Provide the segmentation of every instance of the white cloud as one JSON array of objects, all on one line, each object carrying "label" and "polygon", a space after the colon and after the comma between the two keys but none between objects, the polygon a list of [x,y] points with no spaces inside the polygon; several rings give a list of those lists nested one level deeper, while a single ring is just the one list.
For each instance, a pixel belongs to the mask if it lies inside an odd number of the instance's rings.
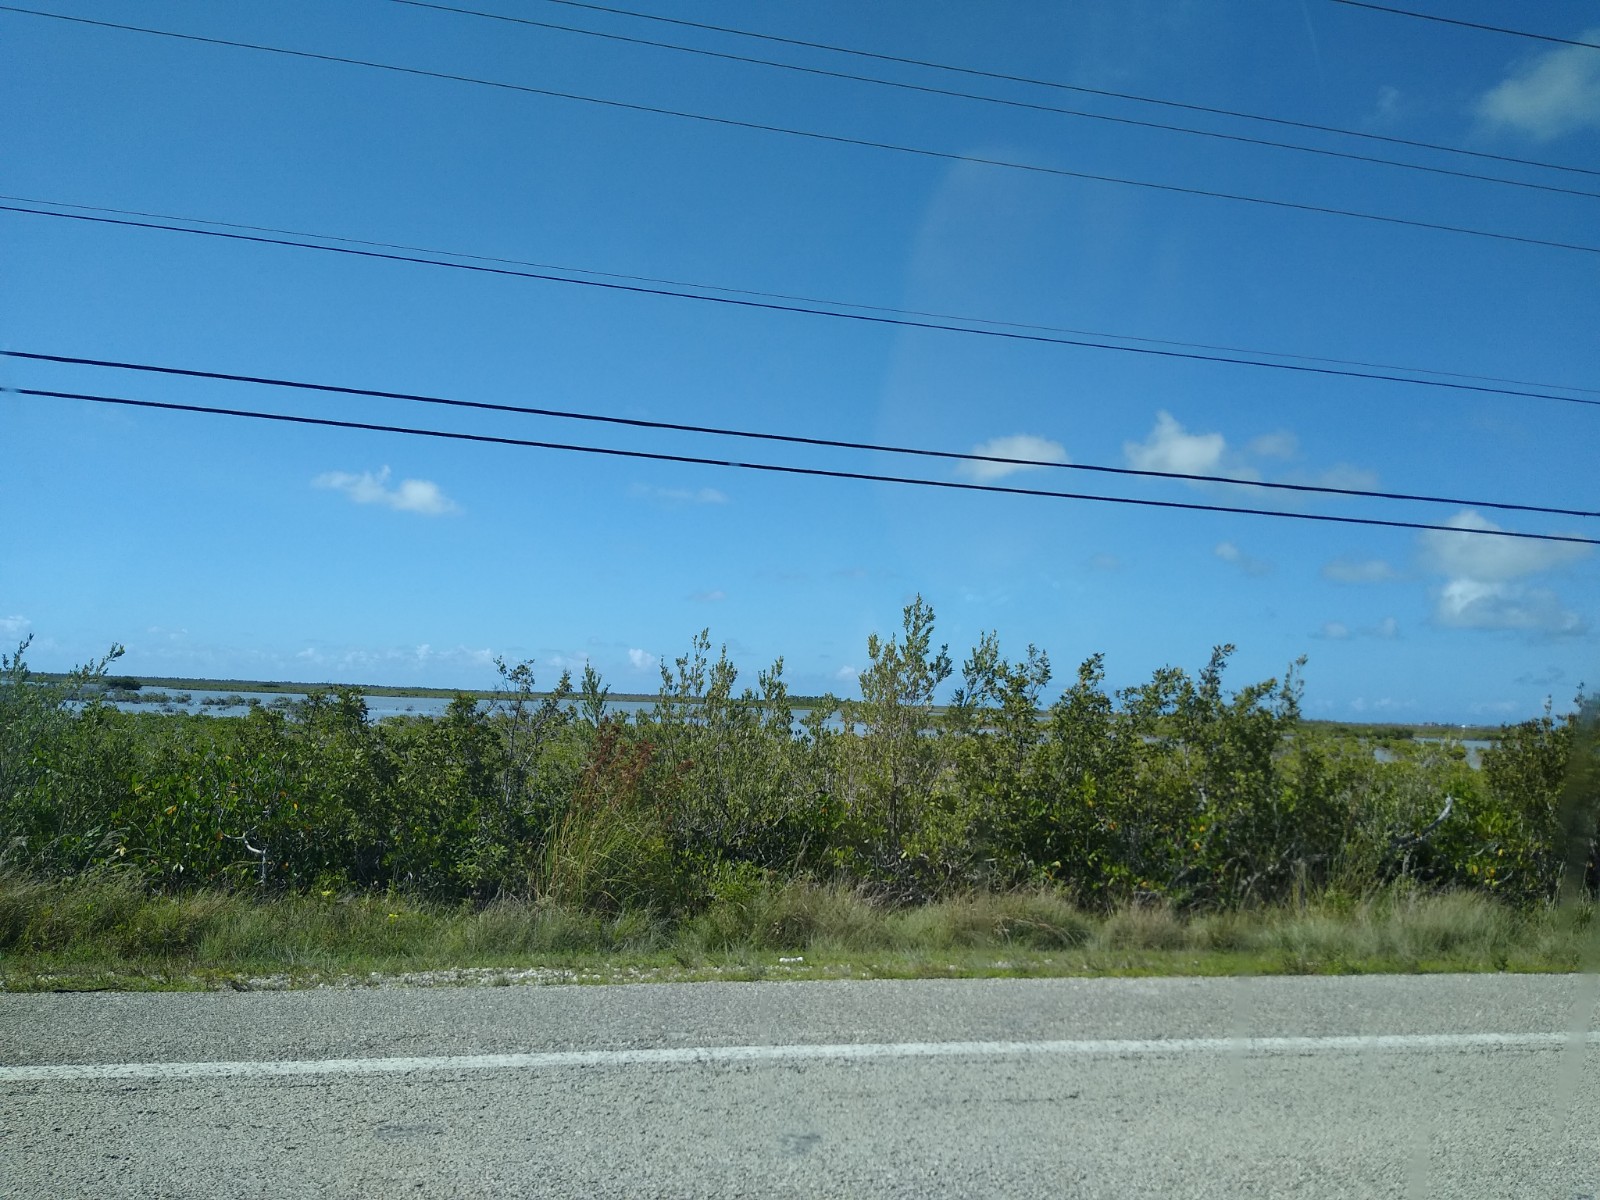
[{"label": "white cloud", "polygon": [[[1580,544],[1539,541],[1509,537],[1495,537],[1476,532],[1425,531],[1420,537],[1425,564],[1441,574],[1490,581],[1506,581],[1550,570],[1587,557],[1591,548]],[[1501,527],[1472,510],[1465,510],[1448,519],[1445,524],[1464,531],[1498,532]]]},{"label": "white cloud", "polygon": [[1113,572],[1121,569],[1123,564],[1121,559],[1116,555],[1108,553],[1096,553],[1089,559],[1089,565],[1094,571]]},{"label": "white cloud", "polygon": [[[994,438],[974,446],[971,453],[987,457],[1032,460],[1032,463],[1064,464],[1070,461],[1064,448],[1060,443],[1035,435],[1018,434]],[[979,482],[990,482],[1018,472],[1041,469],[1038,465],[1015,463],[983,462],[962,462],[957,469],[958,473]]]},{"label": "white cloud", "polygon": [[644,671],[654,668],[659,661],[658,657],[644,650],[636,648],[630,648],[627,653],[629,662],[634,669]]},{"label": "white cloud", "polygon": [[1214,555],[1221,560],[1237,567],[1247,575],[1259,577],[1271,573],[1272,567],[1270,563],[1255,558],[1242,551],[1235,543],[1225,541],[1217,544],[1213,551]]},{"label": "white cloud", "polygon": [[834,679],[843,682],[854,682],[858,677],[859,673],[856,667],[845,665],[839,668],[834,674]]},{"label": "white cloud", "polygon": [[1550,590],[1464,578],[1450,579],[1437,593],[1434,614],[1439,623],[1450,627],[1491,630],[1520,630],[1553,634],[1574,634],[1584,631],[1585,623],[1577,613],[1565,608],[1560,598]]},{"label": "white cloud", "polygon": [[32,623],[30,619],[20,614],[15,614],[7,616],[0,617],[0,636],[8,638],[25,636]]},{"label": "white cloud", "polygon": [[1332,640],[1344,640],[1351,638],[1351,630],[1343,622],[1331,621],[1323,624],[1317,636]]},{"label": "white cloud", "polygon": [[716,488],[706,487],[695,489],[665,488],[634,484],[629,489],[629,495],[671,504],[721,505],[729,502],[726,494]]},{"label": "white cloud", "polygon": [[[1262,467],[1270,460],[1284,462],[1302,457],[1302,448],[1296,435],[1284,429],[1256,436],[1239,448],[1231,447],[1221,432],[1195,433],[1188,431],[1169,411],[1158,411],[1155,425],[1143,442],[1124,441],[1123,450],[1127,464],[1137,470],[1203,476],[1236,482],[1222,484],[1194,480],[1194,486],[1205,488],[1218,486],[1264,494],[1264,490],[1250,486],[1269,479]],[[1369,490],[1377,486],[1378,476],[1370,470],[1342,463],[1317,471],[1298,469],[1274,476],[1274,481],[1306,486]],[[1281,490],[1277,495],[1279,502],[1290,503],[1295,499]]]},{"label": "white cloud", "polygon": [[1396,580],[1401,576],[1388,562],[1378,559],[1359,560],[1342,558],[1325,563],[1321,570],[1322,577],[1333,582],[1352,584],[1380,583]]},{"label": "white cloud", "polygon": [[1567,608],[1555,592],[1518,582],[1526,577],[1551,571],[1588,556],[1589,546],[1491,536],[1501,528],[1472,510],[1464,510],[1445,523],[1458,529],[1485,533],[1426,531],[1418,537],[1425,566],[1448,579],[1434,594],[1434,620],[1447,627],[1488,630],[1518,630],[1557,635],[1579,633],[1587,627],[1581,615]]},{"label": "white cloud", "polygon": [[[1600,50],[1564,45],[1524,62],[1512,74],[1480,98],[1475,107],[1478,118],[1492,128],[1513,130],[1543,142],[1586,128],[1600,128]],[[1600,46],[1600,27],[1590,28],[1579,39]]]},{"label": "white cloud", "polygon": [[1391,615],[1384,618],[1372,632],[1374,636],[1384,639],[1392,639],[1399,636],[1399,625],[1397,619]]},{"label": "white cloud", "polygon": [[726,594],[721,588],[692,593],[689,597],[691,601],[703,603],[715,603],[725,601]]},{"label": "white cloud", "polygon": [[1154,429],[1144,442],[1125,442],[1123,449],[1128,462],[1137,469],[1190,474],[1218,474],[1226,447],[1226,440],[1221,433],[1191,434],[1167,411],[1159,411]]},{"label": "white cloud", "polygon": [[429,480],[404,479],[394,488],[387,486],[391,468],[384,466],[378,473],[364,472],[358,475],[345,472],[327,472],[313,479],[313,486],[341,491],[357,504],[382,504],[397,510],[433,516],[453,514],[461,511],[459,505],[445,495],[437,484]]}]

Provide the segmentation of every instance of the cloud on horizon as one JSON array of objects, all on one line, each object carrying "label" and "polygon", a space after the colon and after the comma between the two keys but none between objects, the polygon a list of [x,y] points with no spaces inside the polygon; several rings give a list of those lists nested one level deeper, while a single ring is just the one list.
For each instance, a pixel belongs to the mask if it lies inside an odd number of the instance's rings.
[{"label": "cloud on horizon", "polygon": [[447,496],[437,484],[429,480],[404,479],[394,488],[389,487],[390,468],[386,465],[376,473],[368,471],[357,474],[336,471],[323,473],[312,481],[313,487],[342,491],[352,502],[359,504],[381,504],[396,510],[430,516],[454,515],[462,511],[459,505]]},{"label": "cloud on horizon", "polygon": [[1327,621],[1311,636],[1326,640],[1348,640],[1356,638],[1370,638],[1384,640],[1391,640],[1399,636],[1399,623],[1394,616],[1386,616],[1376,626],[1354,628],[1344,622],[1338,621]]}]

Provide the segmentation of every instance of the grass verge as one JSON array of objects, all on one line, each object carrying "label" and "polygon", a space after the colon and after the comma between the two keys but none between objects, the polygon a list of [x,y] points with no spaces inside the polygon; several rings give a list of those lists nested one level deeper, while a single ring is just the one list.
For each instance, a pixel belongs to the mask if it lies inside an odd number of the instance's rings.
[{"label": "grass verge", "polygon": [[311,895],[262,900],[223,892],[155,897],[117,876],[53,883],[0,875],[0,987],[7,991],[247,988],[387,983],[626,982],[651,980],[1466,972],[1561,972],[1600,967],[1593,957],[1600,928],[1591,905],[1519,912],[1476,894],[1391,891],[1360,898],[1323,897],[1299,906],[1186,916],[1164,907],[1139,907],[1092,915],[1055,892],[971,894],[917,907],[890,908],[849,890],[796,881],[753,888],[676,924],[642,913],[606,916],[546,903],[504,900],[482,907],[448,906],[399,895]]}]

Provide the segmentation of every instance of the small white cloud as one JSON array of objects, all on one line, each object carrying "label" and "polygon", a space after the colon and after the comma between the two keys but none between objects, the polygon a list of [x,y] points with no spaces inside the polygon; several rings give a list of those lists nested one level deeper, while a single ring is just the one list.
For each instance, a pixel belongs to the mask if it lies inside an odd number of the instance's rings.
[{"label": "small white cloud", "polygon": [[1325,563],[1321,570],[1322,577],[1333,582],[1352,584],[1369,584],[1393,581],[1401,576],[1387,561],[1376,559],[1361,560],[1342,558]]},{"label": "small white cloud", "polygon": [[727,495],[716,488],[706,487],[695,489],[665,488],[634,484],[629,489],[630,496],[671,504],[717,505],[728,503]]},{"label": "small white cloud", "polygon": [[627,653],[629,662],[634,669],[642,671],[654,668],[659,661],[658,657],[644,650],[636,648],[630,648]]},{"label": "small white cloud", "polygon": [[725,601],[726,594],[721,588],[692,593],[688,598],[692,601],[702,603],[715,603]]},{"label": "small white cloud", "polygon": [[1306,486],[1352,490],[1375,490],[1379,483],[1379,477],[1374,470],[1341,463],[1317,472],[1292,472],[1285,476],[1284,481]]},{"label": "small white cloud", "polygon": [[1015,459],[1029,461],[1012,463],[992,462],[962,462],[957,469],[958,473],[978,482],[990,482],[1018,472],[1040,469],[1040,464],[1064,464],[1070,461],[1064,448],[1059,442],[1033,435],[1019,434],[995,438],[974,446],[971,453],[991,458]]},{"label": "small white cloud", "polygon": [[1237,567],[1245,574],[1256,577],[1262,576],[1271,572],[1272,568],[1271,564],[1248,555],[1235,544],[1230,541],[1223,541],[1214,546],[1213,554],[1219,559]]},{"label": "small white cloud", "polygon": [[1386,617],[1375,626],[1355,628],[1343,621],[1326,621],[1313,636],[1328,640],[1348,640],[1358,638],[1372,638],[1384,640],[1391,640],[1399,636],[1399,623],[1393,616]]},{"label": "small white cloud", "polygon": [[18,614],[0,617],[0,636],[8,638],[19,638],[26,635],[32,624],[31,620],[25,616]]},{"label": "small white cloud", "polygon": [[[1523,133],[1542,143],[1587,128],[1600,128],[1600,50],[1564,45],[1528,60],[1476,102],[1476,115],[1489,127]],[[1585,31],[1578,39],[1600,47],[1600,26]]]},{"label": "small white cloud", "polygon": [[856,667],[845,665],[839,668],[834,674],[834,679],[843,682],[854,682],[858,677],[859,673]]},{"label": "small white cloud", "polygon": [[1108,553],[1098,553],[1090,557],[1089,565],[1093,570],[1105,572],[1113,572],[1121,569],[1123,563],[1116,555]]},{"label": "small white cloud", "polygon": [[1191,434],[1167,411],[1159,411],[1154,429],[1144,442],[1125,442],[1123,449],[1127,460],[1135,469],[1190,474],[1219,474],[1227,441],[1221,433]]},{"label": "small white cloud", "polygon": [[359,475],[345,472],[328,472],[318,476],[312,482],[313,487],[343,491],[351,501],[360,504],[381,504],[397,510],[433,516],[454,514],[461,511],[459,505],[445,495],[437,484],[429,480],[404,479],[394,488],[387,486],[391,468],[385,466],[378,472],[363,472]]},{"label": "small white cloud", "polygon": [[1248,443],[1247,452],[1260,457],[1291,459],[1299,453],[1298,439],[1292,432],[1280,431],[1259,436]]}]

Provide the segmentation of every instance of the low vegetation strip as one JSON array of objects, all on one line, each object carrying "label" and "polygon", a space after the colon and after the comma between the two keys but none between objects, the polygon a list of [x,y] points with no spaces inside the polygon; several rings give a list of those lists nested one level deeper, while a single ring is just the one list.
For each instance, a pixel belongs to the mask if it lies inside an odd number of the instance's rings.
[{"label": "low vegetation strip", "polygon": [[1321,901],[1245,911],[1180,913],[1163,904],[1087,913],[1060,891],[970,893],[912,906],[888,904],[852,889],[801,882],[776,883],[675,919],[637,910],[608,915],[538,901],[502,899],[477,908],[393,894],[301,895],[270,899],[234,891],[151,896],[125,873],[46,883],[10,875],[0,880],[0,983],[8,990],[71,990],[102,987],[235,988],[385,983],[618,982],[710,978],[949,977],[999,975],[1334,973],[1446,971],[1567,971],[1600,968],[1600,926],[1589,903],[1518,910],[1486,895],[1396,886],[1361,901]]},{"label": "low vegetation strip", "polygon": [[[359,692],[335,691],[233,717],[119,710],[103,701],[112,655],[58,683],[31,677],[21,647],[0,668],[0,954],[43,972],[74,962],[110,971],[154,961],[310,972],[510,964],[515,956],[610,955],[667,970],[763,969],[771,953],[896,972],[969,970],[1027,955],[1057,970],[1183,969],[1182,956],[1218,969],[1377,969],[1374,964],[1570,970],[1576,952],[1551,908],[1559,896],[1590,904],[1600,881],[1600,768],[1593,703],[1500,730],[1475,770],[1459,743],[1394,736],[1375,744],[1300,718],[1298,671],[1229,691],[1223,682],[1231,647],[1219,647],[1196,675],[1166,667],[1140,686],[1107,692],[1100,657],[1090,656],[1052,703],[1049,656],[1034,647],[1010,661],[988,634],[956,669],[919,597],[894,638],[870,638],[858,698],[797,704],[784,685],[781,660],[740,690],[737,669],[703,632],[662,675],[651,706],[623,715],[593,669],[536,692],[532,664],[501,664],[502,686],[489,707],[461,694],[442,716],[373,721]],[[1450,914],[1479,932],[1452,942],[1429,914]]]}]

